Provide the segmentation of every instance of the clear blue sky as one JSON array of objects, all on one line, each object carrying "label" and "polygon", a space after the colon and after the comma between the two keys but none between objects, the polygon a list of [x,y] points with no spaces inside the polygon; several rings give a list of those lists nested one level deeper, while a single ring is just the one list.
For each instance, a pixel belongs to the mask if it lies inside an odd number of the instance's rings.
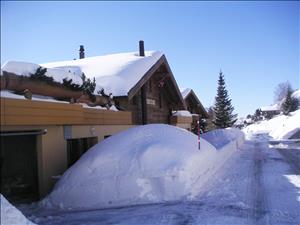
[{"label": "clear blue sky", "polygon": [[86,57],[113,53],[137,51],[139,39],[144,39],[146,50],[161,50],[166,56],[179,86],[193,88],[205,107],[213,105],[217,87],[218,74],[221,68],[225,76],[226,85],[236,112],[240,117],[254,112],[259,107],[273,103],[274,90],[278,83],[289,81],[295,89],[300,87],[299,69],[299,2],[242,2],[108,2],[1,2],[1,65],[8,60],[18,60],[39,63],[72,59],[78,56],[79,45],[84,44],[86,51]]}]

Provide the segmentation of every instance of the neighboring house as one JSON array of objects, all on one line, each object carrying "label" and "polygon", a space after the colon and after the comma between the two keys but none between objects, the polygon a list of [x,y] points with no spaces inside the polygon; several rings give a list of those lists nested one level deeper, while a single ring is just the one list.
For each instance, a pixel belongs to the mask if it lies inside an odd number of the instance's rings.
[{"label": "neighboring house", "polygon": [[262,115],[266,118],[271,118],[276,115],[280,114],[281,110],[280,109],[280,105],[278,104],[273,104],[275,105],[265,106],[260,108],[259,110],[260,110]]},{"label": "neighboring house", "polygon": [[189,88],[184,88],[186,89],[181,89],[181,93],[183,98],[186,105],[187,110],[192,114],[197,114],[202,118],[208,118],[208,114],[206,110],[203,106],[199,99],[193,90]]},{"label": "neighboring house", "polygon": [[192,131],[197,132],[198,128],[197,121],[201,121],[201,119],[207,119],[209,118],[208,114],[206,110],[203,106],[199,99],[193,90],[189,88],[185,88],[180,90],[185,103],[187,109],[192,115],[192,119],[191,130],[194,130]]}]

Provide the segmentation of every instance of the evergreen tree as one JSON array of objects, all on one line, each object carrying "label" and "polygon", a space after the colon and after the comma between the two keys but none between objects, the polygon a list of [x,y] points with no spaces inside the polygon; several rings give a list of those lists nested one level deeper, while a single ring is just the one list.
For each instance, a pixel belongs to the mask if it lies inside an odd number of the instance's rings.
[{"label": "evergreen tree", "polygon": [[48,84],[54,84],[54,80],[53,77],[50,77],[46,76],[47,68],[42,68],[40,65],[40,68],[39,66],[34,74],[30,74],[30,77],[28,77],[32,80],[36,80],[46,82]]},{"label": "evergreen tree", "polygon": [[289,88],[286,95],[285,99],[281,107],[282,107],[282,110],[285,115],[287,115],[291,112],[295,111],[298,107],[298,101],[297,99],[292,97],[292,92],[291,88]]},{"label": "evergreen tree", "polygon": [[262,119],[262,113],[260,109],[257,109],[254,114],[253,119],[254,117],[254,121],[258,121]]},{"label": "evergreen tree", "polygon": [[92,94],[94,91],[96,87],[96,83],[95,76],[92,81],[90,78],[86,78],[85,74],[83,72],[81,78],[83,83],[81,86],[81,89],[86,92],[90,94]]},{"label": "evergreen tree", "polygon": [[224,77],[223,73],[220,71],[219,75],[218,84],[217,95],[215,98],[214,112],[215,118],[214,116],[213,122],[217,128],[224,128],[231,127],[237,120],[237,114],[233,114],[234,107],[231,104],[231,100],[228,95],[228,93],[226,89]]}]

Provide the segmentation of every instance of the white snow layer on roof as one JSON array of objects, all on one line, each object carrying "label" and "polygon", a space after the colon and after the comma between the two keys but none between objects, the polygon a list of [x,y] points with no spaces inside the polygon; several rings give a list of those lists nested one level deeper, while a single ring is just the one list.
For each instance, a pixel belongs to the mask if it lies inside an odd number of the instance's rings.
[{"label": "white snow layer on roof", "polygon": [[[32,95],[32,99],[27,101],[39,101],[55,103],[66,104],[70,104],[70,102],[58,100],[56,100],[53,98],[48,96],[36,95]],[[15,94],[12,92],[6,90],[2,90],[1,92],[0,90],[0,95],[2,98],[6,98],[17,99],[27,100],[24,95],[21,95]],[[85,103],[78,103],[84,108],[96,109],[103,110],[108,110],[106,107],[96,106],[93,107],[89,106]],[[111,106],[109,110],[116,111],[120,111],[114,106],[115,105]]]},{"label": "white snow layer on roof", "polygon": [[198,195],[206,180],[213,175],[216,171],[236,149],[237,145],[233,142],[221,151],[217,151],[212,145],[203,139],[201,139],[201,150],[198,150],[197,136],[188,131],[174,126],[159,124],[151,124],[153,125],[138,126],[119,133],[99,143],[90,149],[70,168],[65,172],[52,191],[42,202],[45,207],[59,207],[65,209],[86,209],[105,208],[180,200],[187,198],[192,199]]},{"label": "white snow layer on roof", "polygon": [[[31,101],[38,101],[51,102],[55,103],[70,104],[70,103],[66,101],[62,101],[56,100],[53,98],[48,96],[36,95],[32,95],[32,97]],[[12,92],[6,90],[2,90],[1,92],[0,90],[0,95],[2,98],[6,98],[19,99],[26,100],[26,98],[22,95],[15,94]]]},{"label": "white snow layer on roof", "polygon": [[292,97],[298,99],[299,102],[300,100],[300,88],[298,91],[297,89],[294,93],[293,91]]},{"label": "white snow layer on roof", "polygon": [[[53,77],[54,81],[61,83],[63,83],[63,79],[67,79],[68,80],[72,79],[72,83],[81,85],[82,83],[81,74],[83,73],[77,68],[48,68],[44,66],[41,67],[46,68],[47,68],[47,72],[44,74],[49,77]],[[2,66],[1,70],[13,73],[17,75],[30,76],[30,75],[35,73],[36,71],[40,66],[40,65],[32,63],[27,62],[9,61]]]},{"label": "white snow layer on roof", "polygon": [[0,193],[1,205],[1,225],[34,225],[34,223],[33,223],[26,218],[18,209],[9,203],[5,197],[1,194]]},{"label": "white snow layer on roof", "polygon": [[192,90],[193,89],[187,88],[180,88],[181,96],[182,94],[183,99],[185,99]]},{"label": "white snow layer on roof", "polygon": [[114,54],[101,56],[91,57],[76,60],[47,63],[40,65],[50,68],[62,68],[67,69],[76,67],[80,69],[87,77],[93,79],[95,76],[97,85],[96,91],[104,87],[105,93],[111,93],[115,96],[126,96],[130,90],[145,74],[159,59],[162,55],[162,53],[157,51],[145,51],[145,57],[139,56],[137,52],[125,53]]},{"label": "white snow layer on roof", "polygon": [[298,111],[292,112],[289,116],[281,115],[277,116],[269,120],[261,121],[259,122],[246,127],[244,131],[248,137],[250,137],[254,134],[264,133],[268,133],[273,138],[278,140],[283,139],[287,139],[293,136],[300,128],[300,110],[296,110]]},{"label": "white snow layer on roof", "polygon": [[173,111],[173,114],[171,115],[175,116],[190,117],[192,117],[192,115],[189,111],[185,110],[180,110],[176,111]]}]

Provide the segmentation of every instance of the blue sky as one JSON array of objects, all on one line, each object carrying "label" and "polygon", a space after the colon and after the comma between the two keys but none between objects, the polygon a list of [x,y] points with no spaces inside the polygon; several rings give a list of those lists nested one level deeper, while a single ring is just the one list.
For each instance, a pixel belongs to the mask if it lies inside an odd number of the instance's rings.
[{"label": "blue sky", "polygon": [[38,63],[72,59],[78,57],[79,45],[84,44],[86,51],[86,57],[113,53],[137,51],[139,40],[144,40],[146,50],[161,50],[166,56],[179,86],[193,88],[205,107],[213,105],[217,87],[218,74],[221,68],[225,76],[226,85],[236,112],[240,117],[254,112],[258,107],[271,104],[274,96],[274,90],[279,83],[289,81],[294,89],[300,87],[299,63],[299,2],[256,2],[223,2],[106,2],[6,2],[1,1],[1,65],[8,60],[17,60]]}]

